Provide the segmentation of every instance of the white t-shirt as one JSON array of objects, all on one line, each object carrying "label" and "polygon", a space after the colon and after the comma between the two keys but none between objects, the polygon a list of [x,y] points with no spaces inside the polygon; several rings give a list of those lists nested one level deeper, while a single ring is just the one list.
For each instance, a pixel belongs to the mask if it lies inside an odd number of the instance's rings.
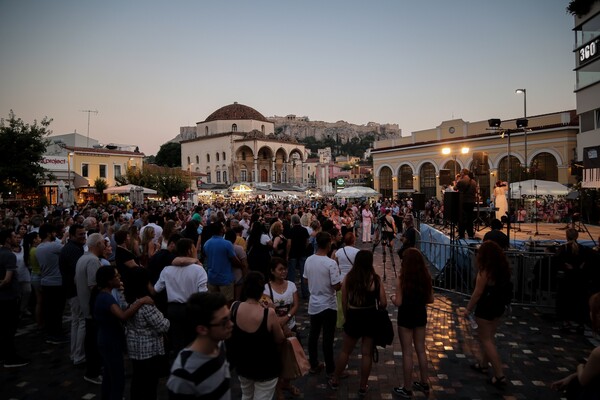
[{"label": "white t-shirt", "polygon": [[197,264],[191,264],[185,267],[177,266],[168,266],[163,269],[158,280],[153,288],[159,293],[166,288],[167,294],[168,302],[186,303],[190,295],[197,292],[207,292],[207,274],[203,267]]},{"label": "white t-shirt", "polygon": [[[273,304],[274,302],[276,312],[278,316],[286,316],[289,312],[294,302],[294,295],[297,291],[296,284],[288,280],[286,289],[284,293],[279,293],[273,287],[272,290],[273,294],[272,298]],[[296,324],[295,316],[292,317],[287,324],[290,329],[294,328]],[[271,297],[271,291],[269,288],[269,284],[265,284],[264,294]]]},{"label": "white t-shirt", "polygon": [[339,268],[336,262],[328,257],[314,254],[306,259],[303,277],[308,280],[308,286],[310,294],[308,310],[308,315],[314,315],[329,309],[337,310],[336,291],[332,286],[341,282]]},{"label": "white t-shirt", "polygon": [[340,271],[340,276],[342,281],[353,266],[355,259],[359,249],[351,246],[344,246],[336,251],[336,256]]}]

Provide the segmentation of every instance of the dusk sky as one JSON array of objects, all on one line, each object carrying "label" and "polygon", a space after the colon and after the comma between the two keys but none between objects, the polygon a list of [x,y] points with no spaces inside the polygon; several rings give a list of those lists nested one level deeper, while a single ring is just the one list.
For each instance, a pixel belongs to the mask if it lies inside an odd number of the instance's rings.
[{"label": "dusk sky", "polygon": [[527,88],[527,115],[545,114],[575,108],[574,84],[573,17],[565,12],[568,0],[294,1],[176,1],[132,0],[124,1],[2,0],[0,4],[0,117],[7,117],[11,109],[28,123],[46,116],[53,118],[52,134],[87,133],[87,114],[80,110],[98,110],[98,115],[91,114],[90,136],[103,142],[137,145],[147,155],[156,154],[160,146],[177,135],[181,126],[191,126],[219,108],[235,101],[253,107],[266,116],[294,114],[328,122],[343,120],[357,124],[372,122],[398,123],[404,134],[437,126],[443,121],[454,118],[477,121],[495,117],[505,119],[523,116],[523,97],[514,93],[517,88]]}]

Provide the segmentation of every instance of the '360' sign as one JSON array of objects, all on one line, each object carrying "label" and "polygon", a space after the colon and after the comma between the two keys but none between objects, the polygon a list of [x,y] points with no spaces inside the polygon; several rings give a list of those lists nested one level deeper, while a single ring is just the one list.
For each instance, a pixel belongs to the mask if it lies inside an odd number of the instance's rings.
[{"label": "'360' sign", "polygon": [[580,49],[579,50],[579,59],[580,63],[588,61],[592,59],[598,55],[598,45],[599,39],[597,39],[593,41],[584,46]]}]

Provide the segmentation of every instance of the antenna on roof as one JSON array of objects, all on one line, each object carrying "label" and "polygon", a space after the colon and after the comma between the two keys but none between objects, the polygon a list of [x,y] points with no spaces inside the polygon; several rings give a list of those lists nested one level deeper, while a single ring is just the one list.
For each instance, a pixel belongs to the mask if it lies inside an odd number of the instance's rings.
[{"label": "antenna on roof", "polygon": [[98,114],[98,111],[96,110],[80,110],[80,112],[84,112],[88,114],[87,129],[87,142],[86,147],[90,148],[89,147],[89,136],[90,118],[90,114],[93,113]]}]

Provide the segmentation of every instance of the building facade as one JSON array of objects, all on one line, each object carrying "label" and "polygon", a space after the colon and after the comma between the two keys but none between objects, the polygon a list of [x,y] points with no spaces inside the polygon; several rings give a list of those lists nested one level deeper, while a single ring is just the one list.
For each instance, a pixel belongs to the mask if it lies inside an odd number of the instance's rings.
[{"label": "building facade", "polygon": [[576,75],[576,85],[575,89],[577,109],[580,121],[580,131],[578,136],[577,157],[578,162],[584,166],[582,186],[590,188],[600,188],[600,2],[591,2],[590,10],[585,15],[575,16],[575,42],[574,49],[576,65],[575,71]]},{"label": "building facade", "polygon": [[[236,102],[218,109],[201,122],[198,122],[195,128],[195,137],[181,142],[181,157],[182,169],[206,174],[205,179],[206,183],[229,185],[240,182],[255,183],[299,184],[306,185],[308,178],[308,172],[305,165],[306,157],[305,147],[289,136],[274,134],[274,124],[254,109]],[[180,132],[190,132],[191,127],[181,127]]]},{"label": "building facade", "polygon": [[[125,174],[129,168],[143,169],[144,154],[137,151],[131,151],[110,145],[106,146],[100,145],[97,140],[75,133],[48,137],[51,143],[47,148],[43,158],[44,167],[55,176],[53,180],[44,183],[44,193],[51,204],[85,201],[88,196],[95,194],[94,185],[95,180],[100,178],[106,181],[107,187],[116,186],[118,177]],[[90,147],[85,147],[89,140]]]},{"label": "building facade", "polygon": [[528,128],[517,128],[516,119],[501,121],[498,129],[490,129],[489,121],[467,122],[460,119],[445,121],[435,128],[414,132],[409,136],[396,139],[375,142],[372,152],[373,164],[374,188],[386,198],[392,198],[405,193],[420,192],[429,197],[440,197],[444,182],[449,183],[463,167],[475,172],[480,188],[482,201],[488,199],[497,180],[515,182],[530,179],[555,181],[564,184],[575,183],[575,177],[571,175],[571,163],[576,151],[579,122],[575,110],[567,111],[528,117]]}]

